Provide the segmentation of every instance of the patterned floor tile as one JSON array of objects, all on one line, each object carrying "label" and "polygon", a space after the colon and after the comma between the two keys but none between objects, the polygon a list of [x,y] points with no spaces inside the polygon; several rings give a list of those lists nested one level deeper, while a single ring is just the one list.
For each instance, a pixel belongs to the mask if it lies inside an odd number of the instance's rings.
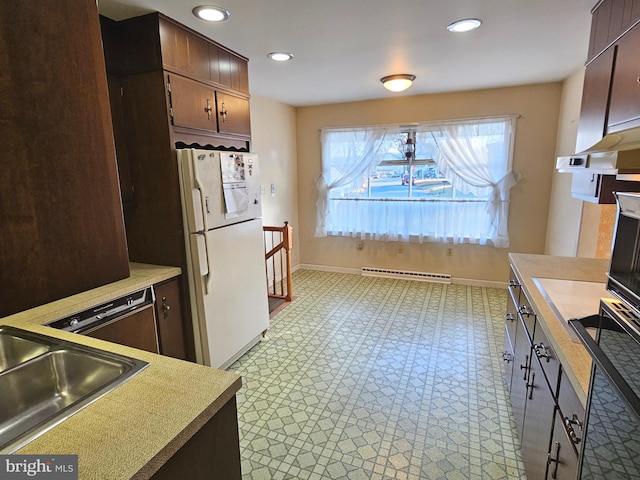
[{"label": "patterned floor tile", "polygon": [[341,480],[508,479],[525,478],[517,438],[502,377],[502,319],[506,304],[506,290],[455,285],[445,285],[303,270],[294,273],[295,301],[273,318],[266,338],[229,368],[243,376],[243,389],[237,394],[243,476],[245,480],[278,479]]}]

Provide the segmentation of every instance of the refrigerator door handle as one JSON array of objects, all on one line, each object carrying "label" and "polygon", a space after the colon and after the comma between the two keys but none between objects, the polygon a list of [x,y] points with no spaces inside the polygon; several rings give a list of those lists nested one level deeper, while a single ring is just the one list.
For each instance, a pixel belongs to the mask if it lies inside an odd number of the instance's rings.
[{"label": "refrigerator door handle", "polygon": [[209,294],[211,291],[211,287],[213,276],[211,265],[211,258],[209,246],[209,241],[207,233],[203,233],[205,245],[205,252],[204,252],[206,260],[207,268],[207,272],[205,284],[206,294]]},{"label": "refrigerator door handle", "polygon": [[203,183],[201,181],[198,176],[198,169],[194,167],[194,186],[198,191],[200,199],[201,207],[200,211],[202,215],[202,220],[205,231],[209,228],[207,224],[207,216],[210,212],[208,198],[204,193]]}]

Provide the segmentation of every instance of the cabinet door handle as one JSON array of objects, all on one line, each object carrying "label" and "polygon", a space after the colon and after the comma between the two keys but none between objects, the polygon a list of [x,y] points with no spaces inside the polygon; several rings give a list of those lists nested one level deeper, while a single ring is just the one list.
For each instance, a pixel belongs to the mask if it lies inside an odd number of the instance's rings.
[{"label": "cabinet door handle", "polygon": [[551,451],[548,455],[548,457],[547,462],[549,466],[552,463],[554,463],[554,467],[552,472],[551,473],[551,478],[556,479],[557,477],[557,472],[559,461],[559,455],[561,446],[559,442],[556,441],[553,446],[555,447],[556,451],[555,458],[552,458]]},{"label": "cabinet door handle", "polygon": [[163,315],[165,319],[169,317],[169,313],[171,308],[166,302],[167,302],[167,298],[168,297],[164,296],[162,298],[162,307]]},{"label": "cabinet door handle", "polygon": [[527,378],[527,372],[529,368],[528,364],[529,362],[529,355],[526,355],[525,358],[525,363],[523,366],[521,363],[520,368],[522,370],[524,370],[523,380],[526,380]]},{"label": "cabinet door handle", "polygon": [[526,387],[529,392],[528,399],[530,400],[534,399],[532,398],[533,394],[533,390],[535,386],[535,372],[532,372],[531,377],[531,383],[526,383]]},{"label": "cabinet door handle", "polygon": [[206,105],[205,110],[207,113],[208,120],[211,120],[211,114],[213,110],[213,108],[211,104],[211,100],[210,99],[206,99]]},{"label": "cabinet door handle", "polygon": [[564,417],[564,424],[571,441],[576,445],[580,443],[581,439],[576,434],[574,426],[577,426],[578,428],[582,428],[582,422],[580,422],[578,415],[574,413],[571,419],[567,416]]},{"label": "cabinet door handle", "polygon": [[228,113],[225,108],[225,104],[224,101],[221,105],[220,115],[221,115],[223,123],[226,123]]}]

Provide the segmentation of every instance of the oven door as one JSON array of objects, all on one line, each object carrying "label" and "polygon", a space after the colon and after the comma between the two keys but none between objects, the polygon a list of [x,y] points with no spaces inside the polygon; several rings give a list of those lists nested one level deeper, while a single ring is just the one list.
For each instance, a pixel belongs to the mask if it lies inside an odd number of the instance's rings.
[{"label": "oven door", "polygon": [[[589,352],[593,361],[580,461],[578,479],[621,479],[640,478],[640,336],[638,332],[638,325],[634,325],[633,312],[631,318],[625,319],[620,313],[630,312],[624,303],[611,299],[602,299],[600,315],[569,321]],[[595,328],[595,340],[586,328]]]}]

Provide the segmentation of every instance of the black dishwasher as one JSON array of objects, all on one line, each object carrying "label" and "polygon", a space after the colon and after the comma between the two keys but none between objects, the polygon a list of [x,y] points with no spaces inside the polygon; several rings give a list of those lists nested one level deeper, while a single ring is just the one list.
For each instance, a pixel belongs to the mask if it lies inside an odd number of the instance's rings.
[{"label": "black dishwasher", "polygon": [[154,308],[154,294],[152,286],[119,298],[84,310],[46,324],[50,327],[96,338],[152,352],[159,354],[157,329]]}]

